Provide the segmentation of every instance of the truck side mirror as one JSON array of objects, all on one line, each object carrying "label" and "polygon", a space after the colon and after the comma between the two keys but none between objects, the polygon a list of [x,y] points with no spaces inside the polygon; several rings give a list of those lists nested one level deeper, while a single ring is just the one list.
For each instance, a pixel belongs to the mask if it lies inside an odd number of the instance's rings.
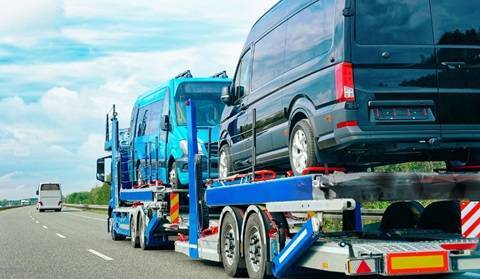
[{"label": "truck side mirror", "polygon": [[38,197],[39,193],[39,190],[36,190],[36,194]]},{"label": "truck side mirror", "polygon": [[97,160],[97,168],[96,179],[101,182],[105,182],[105,158],[101,158]]},{"label": "truck side mirror", "polygon": [[222,88],[221,97],[222,102],[226,104],[228,106],[232,104],[233,104],[234,98],[233,99],[234,94],[232,94],[233,88],[230,86],[226,86]]},{"label": "truck side mirror", "polygon": [[236,96],[234,97],[238,100],[242,99],[244,97],[245,93],[245,87],[243,86],[237,86],[235,90]]},{"label": "truck side mirror", "polygon": [[170,129],[170,125],[169,116],[167,115],[163,115],[162,118],[161,125],[161,129],[164,131],[169,131]]}]

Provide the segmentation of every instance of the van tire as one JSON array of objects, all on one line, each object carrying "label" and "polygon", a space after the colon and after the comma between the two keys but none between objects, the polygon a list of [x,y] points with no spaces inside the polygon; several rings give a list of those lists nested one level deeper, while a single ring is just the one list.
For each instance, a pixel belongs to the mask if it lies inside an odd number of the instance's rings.
[{"label": "van tire", "polygon": [[[227,145],[229,144],[225,144],[220,148],[219,155],[218,170],[220,179],[224,179],[230,176],[230,172],[232,171],[230,153],[230,147]],[[222,175],[221,167],[225,168],[226,169]],[[220,165],[223,164],[223,166]]]},{"label": "van tire", "polygon": [[452,233],[461,234],[461,216],[460,201],[437,201],[427,206],[423,212],[419,221],[418,227],[422,229],[429,230],[440,230],[446,233]]},{"label": "van tire", "polygon": [[289,143],[289,153],[290,165],[293,172],[295,176],[301,175],[304,168],[313,167],[318,165],[316,154],[316,149],[317,149],[314,135],[312,127],[307,119],[303,119],[296,123],[293,128],[290,136]]}]

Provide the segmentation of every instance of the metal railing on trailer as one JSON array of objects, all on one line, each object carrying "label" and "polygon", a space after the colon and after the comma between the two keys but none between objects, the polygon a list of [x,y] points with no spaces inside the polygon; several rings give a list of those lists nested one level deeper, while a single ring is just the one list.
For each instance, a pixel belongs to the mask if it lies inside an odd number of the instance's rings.
[{"label": "metal railing on trailer", "polygon": [[[228,275],[235,275],[239,269],[246,266],[250,277],[262,277],[269,272],[279,278],[293,272],[299,267],[342,273],[349,275],[418,275],[468,271],[480,268],[480,255],[478,251],[478,243],[480,207],[478,202],[462,203],[461,221],[471,220],[463,224],[462,229],[468,228],[470,235],[430,229],[419,230],[414,226],[408,229],[393,230],[367,234],[362,231],[361,203],[367,201],[426,200],[480,200],[480,175],[471,173],[416,173],[394,174],[372,173],[346,173],[334,172],[256,181],[255,176],[256,170],[252,169],[249,179],[240,179],[232,181],[214,181],[205,190],[201,175],[201,157],[196,151],[195,105],[190,102],[187,107],[189,133],[190,215],[189,235],[176,242],[176,250],[192,257],[222,262]],[[325,233],[323,229],[325,213],[343,213],[343,230],[337,233]],[[211,208],[222,208],[221,219],[209,222],[212,226],[205,231],[204,212],[205,205]],[[292,223],[294,214],[305,215],[302,222]],[[439,220],[445,216],[436,216]]]}]

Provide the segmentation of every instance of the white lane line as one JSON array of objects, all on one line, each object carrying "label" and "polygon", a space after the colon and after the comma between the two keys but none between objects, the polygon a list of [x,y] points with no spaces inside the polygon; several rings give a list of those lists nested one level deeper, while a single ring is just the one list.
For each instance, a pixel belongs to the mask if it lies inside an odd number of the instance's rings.
[{"label": "white lane line", "polygon": [[92,249],[88,249],[87,251],[107,261],[112,261],[113,259],[103,254]]},{"label": "white lane line", "polygon": [[48,229],[48,227],[44,225],[43,226],[44,229]]},{"label": "white lane line", "polygon": [[66,238],[64,235],[57,233],[56,234],[57,236],[64,239]]},{"label": "white lane line", "polygon": [[37,221],[36,220],[36,224],[39,224],[41,222]]},{"label": "white lane line", "polygon": [[106,218],[104,219],[92,217],[86,216],[81,215],[68,212],[64,212],[67,214],[83,218],[90,219],[98,221],[106,222]]}]

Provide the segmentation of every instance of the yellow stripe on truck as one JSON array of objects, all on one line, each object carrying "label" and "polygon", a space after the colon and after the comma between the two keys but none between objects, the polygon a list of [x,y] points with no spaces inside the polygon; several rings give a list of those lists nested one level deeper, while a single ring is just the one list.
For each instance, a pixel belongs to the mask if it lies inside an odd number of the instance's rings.
[{"label": "yellow stripe on truck", "polygon": [[444,266],[444,260],[442,255],[436,255],[432,256],[420,256],[402,257],[398,257],[392,258],[392,269],[399,269],[424,268],[435,268]]}]

